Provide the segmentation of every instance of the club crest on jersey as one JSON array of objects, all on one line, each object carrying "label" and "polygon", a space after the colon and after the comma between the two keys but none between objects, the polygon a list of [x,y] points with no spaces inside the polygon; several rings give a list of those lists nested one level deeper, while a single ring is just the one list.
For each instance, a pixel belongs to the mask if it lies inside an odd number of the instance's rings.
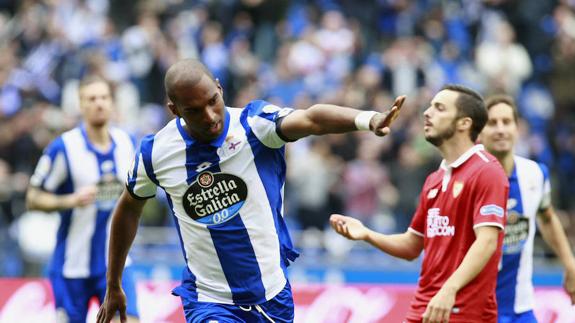
[{"label": "club crest on jersey", "polygon": [[123,183],[118,180],[113,174],[104,174],[101,178],[97,185],[97,191],[95,201],[97,208],[101,210],[110,210],[114,207],[117,200],[120,196],[124,188]]},{"label": "club crest on jersey", "polygon": [[510,211],[507,216],[507,223],[505,227],[504,235],[503,246],[502,250],[504,254],[515,254],[521,252],[529,236],[529,226],[530,228],[529,218],[526,217],[515,211]]},{"label": "club crest on jersey", "polygon": [[459,196],[464,186],[464,183],[462,182],[457,181],[455,182],[454,182],[452,190],[453,198],[455,198]]},{"label": "club crest on jersey", "polygon": [[225,141],[222,147],[218,148],[218,153],[220,156],[222,158],[231,156],[237,153],[241,150],[243,146],[245,141],[232,135],[226,137]]},{"label": "club crest on jersey", "polygon": [[236,215],[244,204],[247,198],[247,186],[243,179],[234,175],[226,173],[212,173],[207,171],[198,175],[196,179],[185,192],[182,202],[186,213],[194,220],[207,225],[214,225],[223,223],[228,221]]}]

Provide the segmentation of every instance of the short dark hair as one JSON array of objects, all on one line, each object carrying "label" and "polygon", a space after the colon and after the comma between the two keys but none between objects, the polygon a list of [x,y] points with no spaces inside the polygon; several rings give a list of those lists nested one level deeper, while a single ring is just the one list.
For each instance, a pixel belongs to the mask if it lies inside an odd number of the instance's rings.
[{"label": "short dark hair", "polygon": [[468,117],[472,119],[472,124],[470,134],[470,139],[474,142],[476,141],[479,134],[485,125],[488,119],[487,109],[486,108],[482,96],[475,91],[465,86],[453,84],[444,85],[441,90],[448,90],[458,92],[458,96],[455,103],[457,110],[457,118]]},{"label": "short dark hair", "polygon": [[170,100],[175,104],[176,102],[175,88],[178,83],[185,82],[189,85],[193,85],[199,82],[204,74],[216,83],[216,80],[210,71],[200,60],[194,59],[183,59],[178,61],[169,67],[164,78],[164,85],[166,94]]},{"label": "short dark hair", "polygon": [[503,94],[496,94],[498,95],[493,95],[487,98],[485,101],[486,108],[488,111],[494,106],[501,103],[510,106],[512,110],[515,123],[517,123],[519,118],[519,115],[517,107],[515,100],[511,96]]}]

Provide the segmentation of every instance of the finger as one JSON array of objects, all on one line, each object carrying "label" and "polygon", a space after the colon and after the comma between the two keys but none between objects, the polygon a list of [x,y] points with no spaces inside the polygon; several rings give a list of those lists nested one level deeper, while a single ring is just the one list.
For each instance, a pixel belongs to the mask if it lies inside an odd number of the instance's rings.
[{"label": "finger", "polygon": [[444,322],[448,323],[449,322],[450,312],[452,312],[448,309],[446,309],[442,311],[441,321],[442,323]]},{"label": "finger", "polygon": [[330,219],[330,221],[343,221],[345,220],[345,216],[338,214],[331,214]]},{"label": "finger", "polygon": [[429,306],[427,306],[425,311],[422,316],[423,320],[423,323],[428,323],[429,321],[430,310]]},{"label": "finger", "polygon": [[378,136],[382,137],[388,135],[391,131],[389,127],[385,127],[377,129],[376,128],[375,134]]},{"label": "finger", "polygon": [[430,322],[434,323],[437,322],[441,322],[442,313],[441,309],[437,308],[432,308],[431,311],[430,318]]},{"label": "finger", "polygon": [[394,103],[394,106],[398,107],[398,109],[402,109],[401,108],[404,103],[406,99],[406,96],[404,95],[397,97]]},{"label": "finger", "polygon": [[120,311],[120,322],[122,323],[126,323],[127,321],[127,317],[125,308],[121,310]]}]

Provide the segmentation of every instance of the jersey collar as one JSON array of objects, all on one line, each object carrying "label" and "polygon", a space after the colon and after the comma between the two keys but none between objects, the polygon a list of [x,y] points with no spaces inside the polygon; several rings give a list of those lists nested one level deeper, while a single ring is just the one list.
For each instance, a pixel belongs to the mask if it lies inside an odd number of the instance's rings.
[{"label": "jersey collar", "polygon": [[79,127],[87,149],[97,155],[105,157],[111,155],[114,150],[115,150],[116,144],[112,136],[108,131],[111,142],[111,143],[110,147],[108,151],[101,151],[95,147],[91,141],[90,140],[87,133],[86,127],[84,122],[82,122],[80,126],[81,127]]},{"label": "jersey collar", "polygon": [[440,168],[444,170],[448,170],[450,168],[456,168],[460,166],[465,162],[473,155],[478,152],[484,150],[484,146],[480,144],[476,145],[475,145],[469,149],[458,158],[452,163],[448,166],[444,158],[441,163]]},{"label": "jersey collar", "polygon": [[[208,144],[214,147],[218,148],[222,145],[226,138],[230,123],[230,115],[228,110],[226,106],[224,121],[224,127],[222,133],[216,138],[210,142]],[[185,124],[185,120],[177,116],[176,123],[177,127],[181,135],[185,141],[188,145],[197,143],[197,140],[191,136],[189,134],[184,128]]]}]

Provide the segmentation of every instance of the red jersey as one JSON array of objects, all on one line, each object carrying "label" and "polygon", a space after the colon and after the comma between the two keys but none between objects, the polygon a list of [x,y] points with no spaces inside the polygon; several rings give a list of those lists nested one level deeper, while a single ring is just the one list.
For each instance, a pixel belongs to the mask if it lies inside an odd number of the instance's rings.
[{"label": "red jersey", "polygon": [[474,228],[482,226],[495,226],[501,228],[496,251],[480,273],[457,293],[455,302],[449,322],[497,322],[497,308],[495,292],[498,263],[501,256],[501,251],[509,185],[504,170],[495,157],[484,151],[482,145],[475,145],[449,166],[443,161],[439,169],[427,177],[422,190],[418,207],[408,230],[424,238],[424,257],[418,287],[406,319],[411,322],[420,322],[427,305],[431,299],[460,265],[469,249],[475,240]]}]

